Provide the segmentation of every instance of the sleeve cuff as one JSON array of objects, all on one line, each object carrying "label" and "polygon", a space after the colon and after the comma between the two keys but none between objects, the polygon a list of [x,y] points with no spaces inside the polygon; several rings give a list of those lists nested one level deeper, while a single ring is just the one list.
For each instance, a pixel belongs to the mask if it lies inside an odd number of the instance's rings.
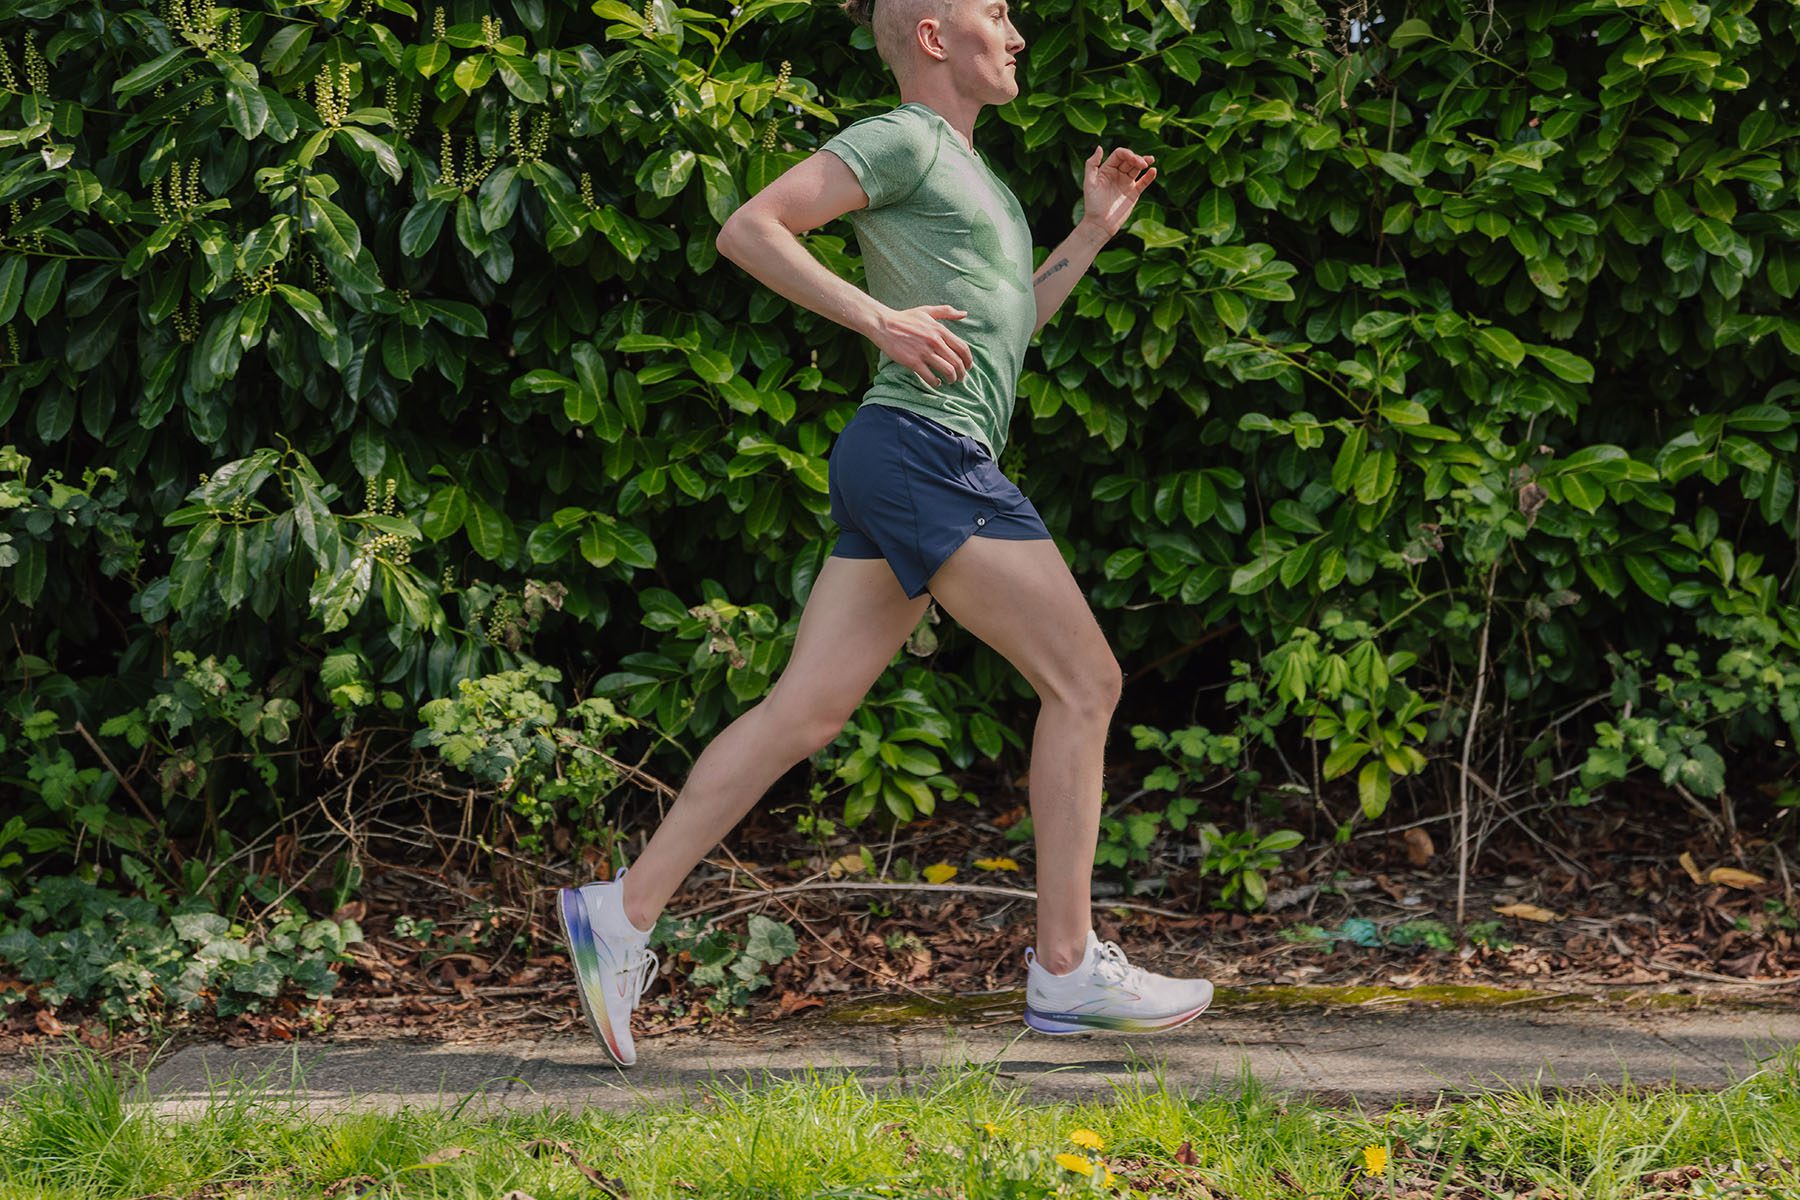
[{"label": "sleeve cuff", "polygon": [[851,170],[868,199],[870,208],[878,207],[883,199],[876,191],[870,190],[875,178],[875,173],[860,152],[846,142],[820,147],[839,157]]}]

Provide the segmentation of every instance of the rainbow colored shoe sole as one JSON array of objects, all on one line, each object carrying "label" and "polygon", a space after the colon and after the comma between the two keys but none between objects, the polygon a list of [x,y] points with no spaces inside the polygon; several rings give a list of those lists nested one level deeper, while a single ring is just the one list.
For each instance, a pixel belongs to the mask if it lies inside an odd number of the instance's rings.
[{"label": "rainbow colored shoe sole", "polygon": [[1140,1018],[1078,1013],[1051,1013],[1039,1011],[1026,1004],[1023,1021],[1032,1029],[1047,1034],[1069,1034],[1088,1031],[1099,1031],[1129,1033],[1145,1033],[1165,1031],[1182,1025],[1203,1013],[1210,1005],[1210,995],[1207,1001],[1195,1008],[1156,1018]]},{"label": "rainbow colored shoe sole", "polygon": [[624,1066],[634,1065],[635,1051],[621,1048],[607,1015],[600,972],[599,952],[585,906],[577,888],[559,888],[559,914],[577,981],[577,992],[583,1012],[594,1034],[615,1061]]}]

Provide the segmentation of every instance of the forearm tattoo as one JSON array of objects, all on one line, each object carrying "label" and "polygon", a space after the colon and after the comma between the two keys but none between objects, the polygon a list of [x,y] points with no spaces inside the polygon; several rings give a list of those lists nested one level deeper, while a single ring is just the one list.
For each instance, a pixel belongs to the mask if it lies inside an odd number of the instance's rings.
[{"label": "forearm tattoo", "polygon": [[1034,282],[1034,286],[1041,284],[1068,265],[1069,259],[1065,256],[1052,265],[1043,269]]}]

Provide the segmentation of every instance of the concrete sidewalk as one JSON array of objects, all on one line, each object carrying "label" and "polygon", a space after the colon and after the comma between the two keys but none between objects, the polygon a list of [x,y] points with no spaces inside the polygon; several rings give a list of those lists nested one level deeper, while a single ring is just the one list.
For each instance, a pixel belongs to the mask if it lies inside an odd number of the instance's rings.
[{"label": "concrete sidewalk", "polygon": [[323,1042],[234,1050],[219,1046],[192,1046],[165,1059],[151,1072],[151,1093],[159,1112],[182,1113],[205,1107],[210,1080],[258,1078],[276,1094],[317,1110],[456,1104],[479,1110],[542,1107],[628,1109],[651,1101],[696,1101],[713,1086],[731,1092],[805,1074],[855,1072],[871,1090],[927,1085],[934,1068],[955,1064],[994,1064],[1002,1084],[1025,1086],[1032,1100],[1109,1100],[1118,1086],[1155,1088],[1158,1068],[1172,1091],[1236,1090],[1245,1069],[1274,1092],[1302,1095],[1335,1105],[1374,1107],[1514,1087],[1569,1092],[1622,1085],[1714,1089],[1755,1072],[1760,1062],[1800,1043],[1800,1006],[1702,1007],[1681,1011],[1579,1005],[1445,1008],[1410,1005],[1211,1012],[1175,1031],[1146,1036],[1095,1033],[1050,1037],[1026,1029],[1018,1017],[1022,993],[996,993],[991,1010],[965,1004],[959,1020],[855,1023],[816,1013],[793,1017],[748,1035],[684,1033],[638,1040],[638,1065],[619,1070],[590,1038],[562,1036],[500,1046],[393,1042]]}]

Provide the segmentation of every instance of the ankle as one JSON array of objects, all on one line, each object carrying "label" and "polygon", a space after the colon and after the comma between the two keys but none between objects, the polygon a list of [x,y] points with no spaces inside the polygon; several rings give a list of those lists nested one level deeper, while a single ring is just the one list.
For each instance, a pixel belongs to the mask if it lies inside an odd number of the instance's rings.
[{"label": "ankle", "polygon": [[652,931],[660,914],[660,908],[653,909],[637,903],[631,895],[632,883],[630,876],[621,881],[621,908],[627,920],[640,932]]},{"label": "ankle", "polygon": [[1042,955],[1036,956],[1036,962],[1053,976],[1066,976],[1078,970],[1084,960],[1081,953],[1064,953],[1062,954]]}]

